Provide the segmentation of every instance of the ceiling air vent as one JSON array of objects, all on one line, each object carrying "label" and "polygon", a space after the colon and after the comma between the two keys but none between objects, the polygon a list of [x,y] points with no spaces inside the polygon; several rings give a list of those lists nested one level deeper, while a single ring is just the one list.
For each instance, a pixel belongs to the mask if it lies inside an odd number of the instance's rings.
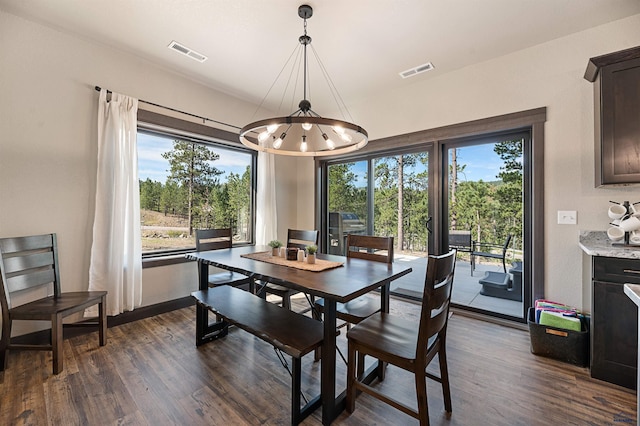
[{"label": "ceiling air vent", "polygon": [[423,64],[405,71],[400,72],[399,75],[403,78],[408,78],[421,73],[434,69],[433,63],[429,62],[424,64]]},{"label": "ceiling air vent", "polygon": [[206,56],[186,47],[175,41],[172,41],[168,46],[168,48],[180,53],[193,59],[201,63],[207,60]]}]

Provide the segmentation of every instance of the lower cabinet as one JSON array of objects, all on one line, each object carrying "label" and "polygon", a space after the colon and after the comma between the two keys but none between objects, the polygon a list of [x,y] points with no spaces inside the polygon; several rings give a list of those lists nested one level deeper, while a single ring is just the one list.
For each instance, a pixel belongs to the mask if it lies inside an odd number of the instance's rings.
[{"label": "lower cabinet", "polygon": [[590,371],[592,377],[632,389],[636,389],[637,383],[638,329],[638,308],[624,293],[624,283],[640,284],[640,260],[605,257],[593,257],[593,285],[591,323],[591,358]]}]

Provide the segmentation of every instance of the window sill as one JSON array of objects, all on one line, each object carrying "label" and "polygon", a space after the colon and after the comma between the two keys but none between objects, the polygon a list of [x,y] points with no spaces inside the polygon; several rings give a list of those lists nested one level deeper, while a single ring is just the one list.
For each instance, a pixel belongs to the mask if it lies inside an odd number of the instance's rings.
[{"label": "window sill", "polygon": [[191,262],[191,260],[187,259],[183,253],[179,254],[171,255],[166,255],[144,258],[142,260],[142,269],[171,265],[183,263],[187,262]]}]

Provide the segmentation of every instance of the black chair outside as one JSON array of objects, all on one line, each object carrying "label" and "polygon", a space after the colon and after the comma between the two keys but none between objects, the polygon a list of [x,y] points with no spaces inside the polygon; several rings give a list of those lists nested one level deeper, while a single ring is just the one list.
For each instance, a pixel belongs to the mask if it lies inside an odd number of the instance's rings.
[{"label": "black chair outside", "polygon": [[473,251],[472,248],[472,239],[471,232],[467,230],[450,230],[448,236],[448,240],[449,250],[454,249],[459,253],[461,252],[465,252],[469,253]]},{"label": "black chair outside", "polygon": [[[287,239],[287,248],[292,248],[305,249],[307,245],[318,245],[319,232],[316,230],[301,230],[289,229]],[[270,283],[266,283],[264,290],[267,294],[271,294],[280,297],[282,301],[282,306],[287,309],[291,309],[291,296],[300,292],[280,285]],[[308,308],[302,312],[308,312]]]},{"label": "black chair outside", "polygon": [[[197,229],[195,233],[196,252],[233,248],[232,247],[233,240],[231,228],[223,228],[219,229]],[[249,291],[251,282],[251,278],[242,274],[230,271],[223,270],[223,271],[211,274],[208,277],[209,287],[215,287],[223,285],[229,285]],[[200,267],[197,272],[200,274]]]},{"label": "black chair outside", "polygon": [[[348,358],[346,408],[349,413],[354,412],[357,392],[359,390],[368,394],[419,420],[421,425],[429,425],[429,419],[426,382],[427,377],[441,383],[446,413],[452,413],[452,406],[446,354],[446,334],[456,258],[454,249],[448,253],[440,256],[429,255],[419,324],[401,317],[380,312],[373,315],[354,326],[347,332],[348,346]],[[369,355],[383,362],[392,364],[414,374],[418,411],[382,393],[371,385],[363,383],[364,355]],[[438,355],[440,376],[425,371],[436,355]]]},{"label": "black chair outside", "polygon": [[[506,240],[503,245],[488,243],[473,242],[473,249],[471,252],[471,277],[475,269],[475,258],[478,257],[492,258],[501,260],[504,272],[506,275],[506,256],[509,245],[513,235],[508,235]],[[490,251],[492,250],[496,250],[498,252]]]},{"label": "black chair outside", "polygon": [[[103,347],[106,343],[107,320],[106,315],[106,291],[61,292],[56,233],[41,235],[0,239],[0,307],[2,311],[2,335],[0,341],[0,372],[7,368],[7,354],[10,349],[45,350],[52,351],[53,359],[53,373],[58,375],[63,369],[63,319],[72,314],[80,312],[92,306],[98,305],[98,318],[90,318],[73,326],[95,326],[99,332],[99,344]],[[11,343],[12,324],[14,320],[51,321],[51,332],[50,343],[45,345],[23,344]],[[53,295],[35,300],[19,305],[14,305],[11,298],[12,294],[18,292],[22,294],[31,291],[41,292],[43,287],[47,288],[53,285]]]}]

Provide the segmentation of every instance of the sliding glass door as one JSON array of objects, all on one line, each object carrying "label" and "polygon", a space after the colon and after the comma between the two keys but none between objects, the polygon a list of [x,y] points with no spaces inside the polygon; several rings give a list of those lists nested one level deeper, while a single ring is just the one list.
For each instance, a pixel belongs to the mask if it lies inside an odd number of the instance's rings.
[{"label": "sliding glass door", "polygon": [[521,318],[523,311],[523,269],[527,266],[523,260],[524,237],[524,162],[523,147],[528,138],[528,133],[513,133],[488,138],[454,141],[446,144],[445,166],[448,171],[443,200],[445,217],[443,233],[447,238],[448,246],[458,248],[458,255],[452,299],[453,303],[477,310]]}]

